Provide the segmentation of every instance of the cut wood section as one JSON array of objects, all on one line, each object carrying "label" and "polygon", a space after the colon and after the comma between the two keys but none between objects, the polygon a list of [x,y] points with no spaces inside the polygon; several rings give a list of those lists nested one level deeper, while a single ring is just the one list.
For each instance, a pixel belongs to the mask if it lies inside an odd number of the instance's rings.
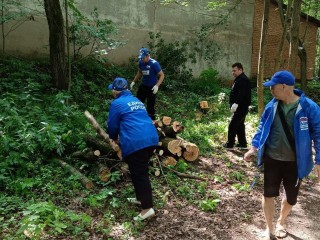
[{"label": "cut wood section", "polygon": [[175,154],[179,152],[181,152],[181,150],[182,150],[180,146],[182,142],[182,140],[169,138],[166,138],[162,140],[162,147],[166,150],[173,154]]},{"label": "cut wood section", "polygon": [[184,147],[183,155],[182,155],[185,160],[189,161],[193,161],[197,159],[198,159],[199,155],[199,149],[197,145],[189,142],[184,142],[182,145],[183,149]]},{"label": "cut wood section", "polygon": [[109,143],[114,151],[116,151],[119,158],[122,159],[120,148],[113,140],[109,138],[109,136],[100,126],[94,117],[86,110],[84,114],[91,123],[96,130],[99,135],[106,141],[109,142]]},{"label": "cut wood section", "polygon": [[104,182],[107,182],[110,178],[111,176],[111,172],[109,168],[103,164],[98,164],[98,171],[99,179]]},{"label": "cut wood section", "polygon": [[163,116],[162,121],[163,124],[167,126],[169,126],[170,125],[172,120],[171,117],[165,116]]},{"label": "cut wood section", "polygon": [[154,175],[158,177],[158,175],[159,177],[161,173],[159,169],[155,169]]},{"label": "cut wood section", "polygon": [[176,159],[170,156],[168,157],[167,157],[161,162],[166,166],[175,166],[177,163]]},{"label": "cut wood section", "polygon": [[201,109],[206,108],[210,108],[208,106],[208,102],[206,101],[201,101],[199,104]]},{"label": "cut wood section", "polygon": [[94,186],[93,182],[84,175],[79,171],[78,170],[67,163],[59,159],[52,159],[65,169],[67,170],[74,175],[76,175],[77,176],[84,187],[89,190],[94,188]]},{"label": "cut wood section", "polygon": [[210,107],[209,109],[208,102],[206,101],[201,101],[199,104],[201,111],[205,113],[209,111]]}]

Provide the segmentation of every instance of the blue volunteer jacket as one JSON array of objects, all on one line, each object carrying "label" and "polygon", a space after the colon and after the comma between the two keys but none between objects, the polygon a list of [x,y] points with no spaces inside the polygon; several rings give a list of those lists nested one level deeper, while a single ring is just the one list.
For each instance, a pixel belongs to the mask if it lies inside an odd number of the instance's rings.
[{"label": "blue volunteer jacket", "polygon": [[[314,147],[316,152],[315,159],[316,164],[320,164],[320,109],[318,105],[310,99],[306,97],[301,90],[295,89],[294,93],[300,97],[294,120],[294,134],[296,149],[298,172],[298,178],[301,179],[309,174],[313,168],[314,164],[312,157],[312,140],[314,143]],[[274,97],[266,106],[261,118],[257,131],[252,141],[252,146],[258,148],[258,166],[262,165],[263,161],[264,146],[269,135],[271,127],[276,111],[279,102]]]},{"label": "blue volunteer jacket", "polygon": [[129,90],[123,90],[116,99],[111,102],[110,109],[108,119],[108,132],[110,139],[117,140],[119,135],[120,141],[120,145],[122,152],[123,159],[124,158],[134,152],[147,147],[153,146],[157,146],[159,141],[158,135],[156,129],[146,111],[144,104],[139,100],[135,97],[132,94]]}]

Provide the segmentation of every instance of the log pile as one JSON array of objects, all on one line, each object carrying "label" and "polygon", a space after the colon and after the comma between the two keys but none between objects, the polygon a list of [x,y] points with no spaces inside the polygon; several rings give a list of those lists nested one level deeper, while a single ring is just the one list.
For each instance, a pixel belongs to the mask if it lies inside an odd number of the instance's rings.
[{"label": "log pile", "polygon": [[[118,144],[109,138],[108,134],[103,130],[93,116],[87,111],[85,111],[85,115],[96,131],[98,137],[86,136],[85,140],[87,148],[85,150],[72,153],[70,157],[75,160],[80,159],[88,163],[95,170],[100,181],[106,182],[110,179],[112,171],[115,169],[121,172],[124,177],[129,172],[127,164],[121,161],[121,150]],[[159,137],[159,147],[155,150],[154,155],[159,161],[152,163],[154,175],[157,176],[161,175],[160,167],[176,166],[178,160],[182,158],[187,161],[194,161],[198,159],[199,154],[199,150],[196,144],[186,141],[176,135],[184,131],[184,126],[179,121],[174,121],[169,117],[165,116],[160,119],[153,122],[157,129]],[[93,189],[94,185],[80,170],[76,169],[69,164],[61,160],[56,160],[57,163],[72,174],[78,175],[77,176],[86,189]]]},{"label": "log pile", "polygon": [[181,122],[176,121],[172,121],[171,117],[164,116],[159,120],[154,121],[154,125],[156,126],[158,132],[160,149],[162,149],[166,155],[177,158],[181,157],[187,161],[194,161],[198,159],[199,153],[199,149],[197,145],[193,143],[187,141],[176,135],[184,131],[184,127]]}]

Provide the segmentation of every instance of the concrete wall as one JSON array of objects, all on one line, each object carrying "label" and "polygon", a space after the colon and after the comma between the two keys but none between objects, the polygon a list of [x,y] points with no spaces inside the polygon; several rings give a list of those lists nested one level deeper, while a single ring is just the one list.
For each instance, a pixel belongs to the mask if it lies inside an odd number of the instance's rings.
[{"label": "concrete wall", "polygon": [[[219,16],[226,12],[226,8],[222,8],[216,11],[209,11],[205,10],[208,1],[200,0],[192,0],[188,7],[182,7],[175,4],[164,6],[144,0],[76,0],[79,9],[88,15],[96,5],[101,16],[104,16],[112,20],[116,23],[120,30],[119,38],[127,42],[124,46],[110,52],[107,56],[112,62],[119,63],[124,63],[132,56],[137,56],[139,48],[146,45],[149,40],[148,32],[162,32],[162,37],[169,41],[176,40],[195,39],[195,32],[205,23],[214,23],[219,21]],[[196,76],[210,65],[218,70],[224,79],[232,79],[231,70],[232,63],[237,62],[242,62],[244,66],[246,74],[250,76],[251,66],[252,39],[254,7],[254,0],[248,0],[241,3],[232,13],[227,23],[218,28],[215,34],[211,36],[211,40],[215,41],[221,49],[218,61],[212,64],[208,64],[202,59],[198,59],[197,64],[189,64]],[[36,15],[34,21],[27,21],[16,30],[10,33],[7,39],[6,46],[7,53],[24,55],[34,57],[40,57],[48,54],[48,29],[46,19],[44,15]],[[232,6],[236,0],[230,0],[228,7]],[[26,4],[32,7],[30,1],[25,1]]]}]

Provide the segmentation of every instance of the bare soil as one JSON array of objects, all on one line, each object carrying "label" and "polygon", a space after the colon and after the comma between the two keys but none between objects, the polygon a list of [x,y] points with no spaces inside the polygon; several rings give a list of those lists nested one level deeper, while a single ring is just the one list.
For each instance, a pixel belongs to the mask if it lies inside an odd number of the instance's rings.
[{"label": "bare soil", "polygon": [[[162,209],[156,209],[156,216],[148,221],[145,226],[136,237],[130,237],[129,239],[149,240],[154,239],[181,239],[186,240],[190,239],[194,240],[201,239],[236,239],[234,240],[260,239],[265,226],[263,213],[261,208],[262,184],[261,180],[253,189],[247,192],[237,191],[231,187],[231,182],[219,184],[220,183],[212,183],[211,188],[215,189],[219,194],[221,202],[215,212],[207,212],[201,211],[198,207],[187,202],[182,199],[178,199],[171,195],[167,203]],[[297,205],[293,209],[287,220],[287,226],[288,236],[284,239],[289,240],[320,240],[320,203],[320,185],[309,180],[305,180],[302,185]],[[199,171],[206,174],[230,171],[222,160],[202,157],[199,162]],[[227,152],[230,158],[233,162],[233,167],[245,171],[247,175],[253,179],[256,172],[255,168],[250,166],[241,159],[244,151],[237,150]],[[281,198],[276,198],[276,214],[275,221],[278,216]],[[109,235],[114,239],[123,239],[120,233],[113,232]]]}]

